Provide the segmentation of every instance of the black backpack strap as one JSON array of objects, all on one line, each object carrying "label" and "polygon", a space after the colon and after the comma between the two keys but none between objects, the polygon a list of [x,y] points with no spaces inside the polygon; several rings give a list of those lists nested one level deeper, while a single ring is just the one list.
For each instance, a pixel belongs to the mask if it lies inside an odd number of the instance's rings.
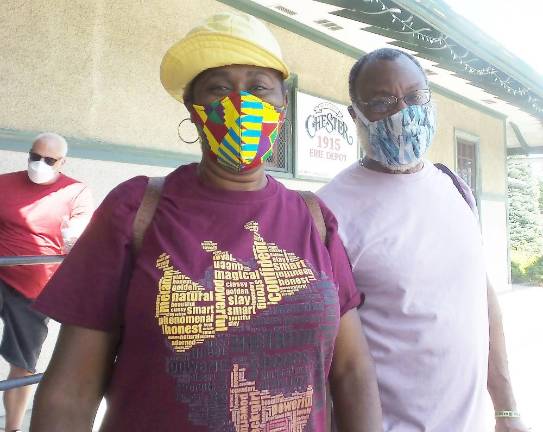
[{"label": "black backpack strap", "polygon": [[472,198],[467,196],[466,191],[460,182],[458,176],[445,165],[441,163],[435,163],[434,166],[449,177],[452,181],[454,185],[464,200],[473,211],[475,211],[474,207],[475,205],[475,201],[471,199]]}]

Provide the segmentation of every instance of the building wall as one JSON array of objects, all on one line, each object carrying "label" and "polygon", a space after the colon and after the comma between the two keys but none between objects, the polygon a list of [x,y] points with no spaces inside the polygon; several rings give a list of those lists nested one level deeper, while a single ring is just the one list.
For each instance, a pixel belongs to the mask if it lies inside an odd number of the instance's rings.
[{"label": "building wall", "polygon": [[480,185],[478,198],[479,212],[488,269],[490,279],[497,289],[501,291],[507,288],[509,281],[507,206],[506,173],[505,162],[506,158],[505,125],[505,120],[440,94],[434,94],[438,120],[438,128],[435,142],[429,153],[429,158],[434,161],[444,162],[450,167],[456,167],[456,155],[455,136],[459,133],[467,134],[478,140],[478,161],[479,165],[478,174]]},{"label": "building wall", "polygon": [[44,0],[25,2],[6,0],[1,7],[7,9],[10,19],[4,21],[0,29],[4,61],[0,65],[0,85],[10,103],[0,114],[2,127],[24,130],[52,129],[68,136],[94,139],[118,144],[161,149],[175,149],[187,153],[194,153],[198,148],[184,145],[177,139],[177,125],[187,112],[160,87],[159,67],[163,53],[175,41],[181,37],[203,13],[230,9],[212,1],[153,0],[144,2],[96,0],[56,0],[52,2]]},{"label": "building wall", "polygon": [[[144,2],[95,0],[91,2],[80,0],[68,0],[20,2],[15,0],[8,0],[1,6],[10,17],[0,28],[4,61],[0,65],[0,85],[9,104],[5,105],[0,115],[0,127],[21,130],[41,130],[45,127],[68,136],[156,149],[175,150],[190,154],[198,151],[197,147],[182,144],[177,137],[177,125],[188,113],[164,91],[159,80],[159,67],[163,54],[171,44],[179,39],[196,23],[212,12],[233,10],[221,3],[210,0],[152,0]],[[303,71],[299,79],[304,89],[314,91],[322,89],[322,73],[331,78],[324,95],[332,98],[335,92],[345,95],[346,85],[339,71],[349,66],[350,59],[330,49],[318,46],[293,34],[274,28],[285,52],[285,58],[294,71]],[[311,58],[303,54],[313,52]]]}]

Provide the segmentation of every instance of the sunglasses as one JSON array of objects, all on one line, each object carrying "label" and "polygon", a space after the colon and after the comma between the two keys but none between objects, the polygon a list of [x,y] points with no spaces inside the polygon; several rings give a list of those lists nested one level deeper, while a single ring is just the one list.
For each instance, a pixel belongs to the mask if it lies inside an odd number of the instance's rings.
[{"label": "sunglasses", "polygon": [[43,156],[37,153],[30,151],[29,154],[29,160],[34,162],[35,161],[39,161],[43,159],[46,164],[50,166],[53,166],[56,162],[60,160],[61,158],[55,159],[57,158]]}]

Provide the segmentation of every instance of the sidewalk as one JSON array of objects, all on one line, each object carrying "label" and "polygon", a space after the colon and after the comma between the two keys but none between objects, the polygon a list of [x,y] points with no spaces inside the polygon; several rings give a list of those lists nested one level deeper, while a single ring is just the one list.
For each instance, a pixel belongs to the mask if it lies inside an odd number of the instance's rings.
[{"label": "sidewalk", "polygon": [[[543,287],[522,287],[518,286],[513,290],[498,294],[502,310],[504,323],[504,329],[509,356],[509,365],[519,409],[526,424],[532,427],[532,432],[543,432],[543,331]],[[28,431],[30,415],[29,411],[23,428],[24,432]],[[56,323],[50,334],[56,338]],[[46,364],[46,359],[41,359],[40,364]],[[0,421],[0,425],[4,424],[3,417]]]},{"label": "sidewalk", "polygon": [[519,409],[527,426],[531,426],[533,432],[543,432],[543,302],[543,287],[526,287],[516,286],[515,290],[499,294],[504,323],[504,329],[507,345],[510,371]]}]

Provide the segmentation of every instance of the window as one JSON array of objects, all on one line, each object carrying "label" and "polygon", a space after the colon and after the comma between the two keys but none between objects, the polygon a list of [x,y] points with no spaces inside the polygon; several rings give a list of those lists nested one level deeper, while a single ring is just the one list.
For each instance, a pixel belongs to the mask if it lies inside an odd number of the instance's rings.
[{"label": "window", "polygon": [[272,154],[266,162],[266,170],[277,172],[289,172],[289,157],[291,145],[292,127],[292,123],[289,118],[290,116],[289,112],[290,108],[287,111],[286,120],[274,144]]},{"label": "window", "polygon": [[479,183],[478,174],[478,138],[467,136],[467,134],[457,133],[456,138],[457,164],[457,174],[467,183],[476,199],[478,198],[478,181]]},{"label": "window", "polygon": [[294,74],[286,81],[288,102],[287,111],[285,117],[285,122],[274,144],[272,156],[266,161],[266,171],[289,173],[292,173],[292,155],[293,141],[294,109],[294,103],[295,81]]}]

